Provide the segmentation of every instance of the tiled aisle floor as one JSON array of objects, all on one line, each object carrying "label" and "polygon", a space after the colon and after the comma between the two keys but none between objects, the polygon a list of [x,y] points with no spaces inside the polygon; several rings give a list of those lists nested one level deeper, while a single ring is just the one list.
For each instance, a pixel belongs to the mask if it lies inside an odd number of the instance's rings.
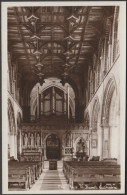
[{"label": "tiled aisle floor", "polygon": [[40,177],[29,191],[34,191],[39,190],[37,191],[41,190],[39,191],[46,190],[69,190],[69,185],[68,185],[62,170],[43,170],[43,172]]}]

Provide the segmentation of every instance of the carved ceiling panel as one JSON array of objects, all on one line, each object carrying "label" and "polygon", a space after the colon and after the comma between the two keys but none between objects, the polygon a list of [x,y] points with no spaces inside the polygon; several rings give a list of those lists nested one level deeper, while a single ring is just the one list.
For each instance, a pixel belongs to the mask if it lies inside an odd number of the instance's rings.
[{"label": "carved ceiling panel", "polygon": [[100,35],[103,33],[104,21],[106,14],[110,15],[111,7],[92,6],[80,7],[82,6],[72,7],[55,7],[8,7],[8,49],[12,54],[13,59],[17,62],[19,71],[23,75],[24,79],[29,80],[37,79],[38,81],[48,77],[57,75],[62,79],[66,81],[67,77],[73,78],[74,75],[77,75],[80,79],[84,76],[84,72],[88,69],[89,63],[98,44]]}]

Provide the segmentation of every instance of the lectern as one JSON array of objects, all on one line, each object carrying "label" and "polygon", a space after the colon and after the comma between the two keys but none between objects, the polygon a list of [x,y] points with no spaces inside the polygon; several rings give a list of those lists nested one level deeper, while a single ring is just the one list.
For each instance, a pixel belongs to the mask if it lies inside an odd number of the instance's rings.
[{"label": "lectern", "polygon": [[57,160],[53,159],[51,160],[49,160],[49,170],[57,170]]}]

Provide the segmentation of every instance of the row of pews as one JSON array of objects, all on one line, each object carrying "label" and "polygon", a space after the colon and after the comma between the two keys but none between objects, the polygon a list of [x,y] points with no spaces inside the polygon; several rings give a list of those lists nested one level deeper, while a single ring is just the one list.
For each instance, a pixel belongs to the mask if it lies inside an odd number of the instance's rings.
[{"label": "row of pews", "polygon": [[[8,188],[14,187],[14,189],[16,185],[17,186],[22,189],[23,187],[26,190],[30,189],[31,187],[35,182],[35,180],[37,180],[41,174],[43,170],[43,162],[41,158],[40,160],[40,155],[39,153],[39,158],[37,155],[35,157],[34,154],[29,153],[29,156],[28,154],[23,155],[18,159],[20,160],[12,160],[8,161]],[[34,158],[37,157],[38,157],[38,158]]]},{"label": "row of pews", "polygon": [[70,189],[113,189],[120,189],[120,165],[117,164],[117,162],[113,162],[97,161],[76,162],[74,162],[76,161],[64,161],[63,164],[63,171],[66,178],[69,184]]}]

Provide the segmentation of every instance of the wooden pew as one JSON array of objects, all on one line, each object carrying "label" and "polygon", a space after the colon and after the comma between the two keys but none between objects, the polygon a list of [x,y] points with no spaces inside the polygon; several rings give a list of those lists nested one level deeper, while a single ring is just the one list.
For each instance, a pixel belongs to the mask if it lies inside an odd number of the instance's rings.
[{"label": "wooden pew", "polygon": [[33,151],[35,152],[31,151],[33,152],[30,151],[26,151],[28,152],[24,152],[22,153],[24,154],[20,155],[19,160],[21,162],[26,162],[32,164],[32,163],[37,165],[35,175],[36,173],[36,179],[38,179],[38,178],[42,172],[43,171],[43,167],[42,154],[39,152]]},{"label": "wooden pew", "polygon": [[[24,174],[24,171],[27,170],[28,170],[27,173],[28,187],[30,188],[33,183],[35,183],[35,170],[36,166],[33,164],[23,163],[25,162],[11,161],[13,162],[9,162],[8,165],[9,178],[12,180],[11,176],[12,177],[13,175],[13,181],[14,179],[16,180],[18,176],[18,178],[22,178],[22,174]],[[15,179],[14,177],[15,174]],[[14,182],[17,183],[19,182]]]},{"label": "wooden pew", "polygon": [[77,166],[79,167],[84,166],[100,166],[98,167],[103,166],[105,166],[110,167],[115,165],[119,167],[116,162],[108,162],[96,161],[82,162],[68,161],[64,161],[63,164],[63,171],[66,175],[66,172],[69,172],[69,167],[71,166],[75,167],[74,166],[78,167]]},{"label": "wooden pew", "polygon": [[70,174],[69,183],[71,189],[75,188],[74,187],[74,183],[78,183],[82,182],[87,183],[98,183],[96,184],[103,183],[119,183],[120,181],[120,169],[118,168],[107,168],[103,167],[99,168],[100,167],[96,168],[97,167],[92,168],[84,167],[86,168],[82,167],[84,168],[73,168],[70,170]]},{"label": "wooden pew", "polygon": [[18,183],[19,186],[22,182],[23,183],[26,190],[29,188],[30,188],[30,172],[29,168],[24,168],[26,169],[22,168],[19,169],[15,168],[9,168],[8,171],[8,185]]},{"label": "wooden pew", "polygon": [[34,184],[35,182],[36,171],[37,167],[36,169],[37,165],[34,163],[23,162],[19,162],[15,165],[18,167],[22,167],[25,166],[30,168],[30,179],[31,183],[29,184]]},{"label": "wooden pew", "polygon": [[[37,180],[42,172],[43,170],[42,153],[35,150],[30,150],[26,149],[28,150],[24,150],[22,154],[19,157],[19,161],[17,161],[13,159],[8,163],[9,177],[9,184],[18,183],[18,184],[23,183],[24,183],[26,189],[31,187],[32,184],[35,183],[35,179]],[[27,170],[27,174],[26,175],[26,171],[25,173],[26,169]],[[21,179],[22,177],[22,181],[21,183]]]},{"label": "wooden pew", "polygon": [[31,166],[31,165],[35,165],[35,179],[37,180],[41,174],[43,170],[43,162],[39,161],[41,162],[37,161],[27,161],[23,159],[23,161],[20,157],[20,163],[24,163]]},{"label": "wooden pew", "polygon": [[63,171],[67,180],[68,180],[71,189],[72,189],[74,188],[74,184],[77,183],[96,183],[98,187],[102,182],[103,184],[110,183],[120,183],[120,166],[113,162],[113,163],[108,162],[104,163],[100,161],[96,162],[74,162],[70,161],[65,162],[64,160],[63,165]]}]

